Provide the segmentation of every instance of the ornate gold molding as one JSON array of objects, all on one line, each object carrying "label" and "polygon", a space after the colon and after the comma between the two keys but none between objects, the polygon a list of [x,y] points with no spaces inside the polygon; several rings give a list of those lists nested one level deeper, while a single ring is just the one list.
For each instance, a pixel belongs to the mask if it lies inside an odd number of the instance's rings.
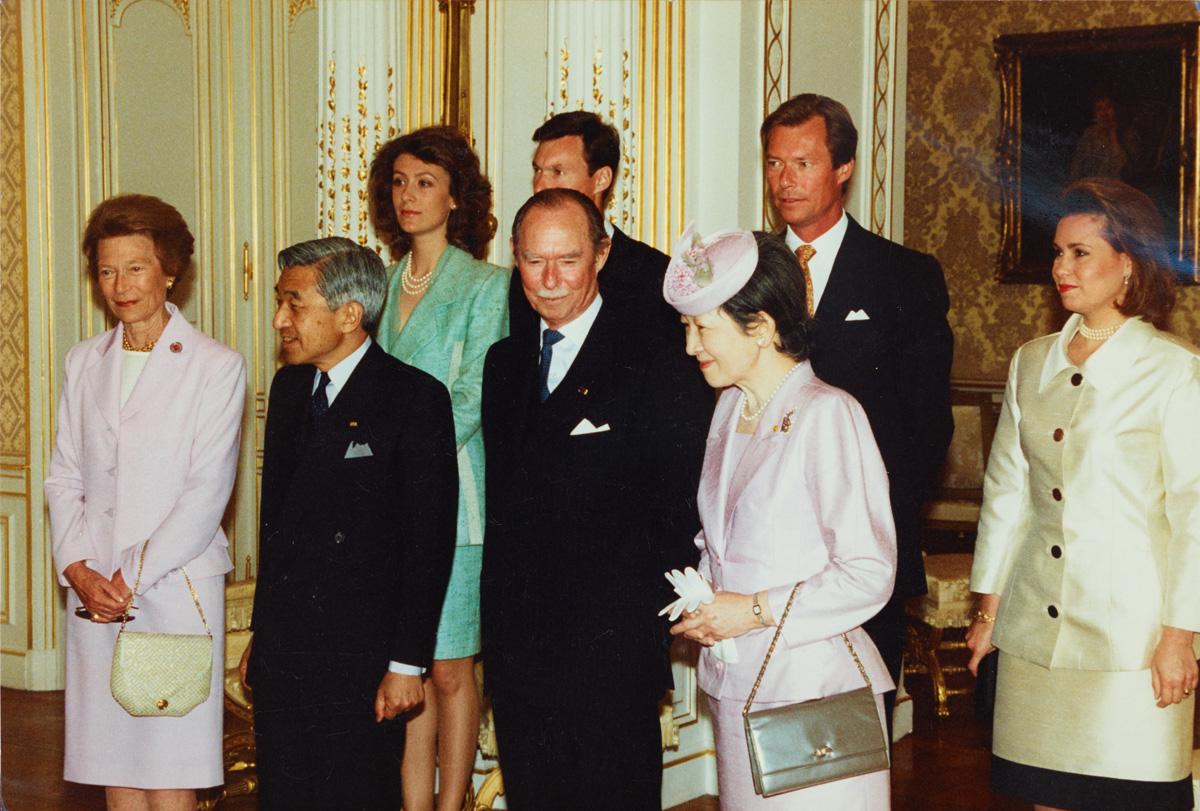
[{"label": "ornate gold molding", "polygon": [[889,184],[892,152],[890,141],[891,94],[894,87],[892,44],[893,38],[893,9],[891,0],[876,0],[875,8],[874,45],[874,92],[872,124],[872,141],[870,191],[870,228],[874,232],[888,237],[889,217]]},{"label": "ornate gold molding", "polygon": [[[179,12],[183,19],[185,30],[191,33],[189,0],[162,0],[169,3]],[[110,20],[116,20],[119,15],[121,7],[127,0],[110,0],[109,11],[109,16]],[[297,0],[298,2],[302,3],[306,0]]]},{"label": "ornate gold molding", "polygon": [[470,18],[475,8],[475,0],[438,0],[438,11],[446,16],[441,29],[442,39],[442,124],[454,126],[471,137],[470,24]]},{"label": "ornate gold molding", "polygon": [[764,71],[763,116],[767,116],[786,99],[790,97],[789,87],[790,73],[790,0],[767,0],[764,12],[765,29],[764,36]]},{"label": "ornate gold molding", "polygon": [[290,28],[293,25],[297,17],[305,11],[316,9],[316,0],[289,0],[287,10],[287,23]]}]

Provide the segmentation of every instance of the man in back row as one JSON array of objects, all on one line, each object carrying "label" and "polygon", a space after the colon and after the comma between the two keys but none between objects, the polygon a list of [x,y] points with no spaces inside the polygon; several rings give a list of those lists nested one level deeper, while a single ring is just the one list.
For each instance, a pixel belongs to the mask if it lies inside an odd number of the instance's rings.
[{"label": "man in back row", "polygon": [[[602,215],[611,246],[600,280],[600,292],[606,299],[643,305],[674,327],[679,319],[662,299],[662,281],[669,258],[661,252],[626,235],[603,216],[613,196],[620,158],[620,137],[616,130],[594,113],[582,110],[556,114],[536,129],[532,138],[538,145],[534,153],[532,185],[534,192],[555,188],[570,188],[586,196]],[[509,297],[511,334],[537,329],[538,318],[523,294],[518,272],[514,270]]]},{"label": "man in back row", "polygon": [[[805,274],[810,309],[817,331],[810,362],[819,378],[852,394],[864,407],[887,470],[898,545],[897,577],[893,597],[881,612],[864,625],[898,684],[904,635],[904,601],[926,591],[920,544],[920,510],[937,479],[953,432],[949,380],[954,340],[946,318],[948,298],[942,270],[934,257],[914,251],[865,230],[844,211],[843,198],[855,166],[857,132],[847,108],[831,98],[809,93],[790,98],[767,117],[760,129],[768,187],[787,245],[795,251]],[[889,726],[895,692],[885,695]]]}]

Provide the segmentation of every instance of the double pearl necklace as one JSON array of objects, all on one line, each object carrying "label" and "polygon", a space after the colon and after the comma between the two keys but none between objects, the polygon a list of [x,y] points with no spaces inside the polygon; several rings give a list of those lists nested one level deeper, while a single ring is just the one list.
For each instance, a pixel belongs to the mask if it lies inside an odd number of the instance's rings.
[{"label": "double pearl necklace", "polygon": [[401,272],[401,280],[403,292],[415,296],[424,294],[428,289],[431,283],[434,272],[433,270],[419,278],[415,278],[412,272],[412,250],[406,257]]},{"label": "double pearl necklace", "polygon": [[1123,322],[1117,324],[1106,328],[1096,329],[1089,327],[1081,320],[1078,327],[1078,333],[1088,340],[1097,341],[1104,341],[1113,336],[1119,329],[1122,326]]},{"label": "double pearl necklace", "polygon": [[746,421],[751,422],[759,418],[773,399],[778,393],[791,375],[798,369],[801,364],[797,363],[782,377],[776,387],[765,399],[761,401],[758,408],[752,412],[748,412],[748,400],[744,392],[741,407],[741,418]]}]

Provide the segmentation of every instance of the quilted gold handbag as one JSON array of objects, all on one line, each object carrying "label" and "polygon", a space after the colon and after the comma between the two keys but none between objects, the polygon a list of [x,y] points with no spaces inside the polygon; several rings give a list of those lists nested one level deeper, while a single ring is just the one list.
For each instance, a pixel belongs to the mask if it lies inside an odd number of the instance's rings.
[{"label": "quilted gold handbag", "polygon": [[[175,634],[126,631],[124,618],[114,647],[111,672],[110,687],[114,699],[132,716],[183,716],[208,699],[211,690],[213,639],[195,590],[185,570],[181,569],[204,628],[205,634]],[[148,542],[143,545],[133,592],[138,592]]]},{"label": "quilted gold handbag", "polygon": [[756,793],[766,797],[889,768],[889,750],[869,677],[846,633],[841,636],[867,686],[836,695],[752,712],[751,707],[799,587],[797,583],[790,596],[743,711],[744,725]]}]

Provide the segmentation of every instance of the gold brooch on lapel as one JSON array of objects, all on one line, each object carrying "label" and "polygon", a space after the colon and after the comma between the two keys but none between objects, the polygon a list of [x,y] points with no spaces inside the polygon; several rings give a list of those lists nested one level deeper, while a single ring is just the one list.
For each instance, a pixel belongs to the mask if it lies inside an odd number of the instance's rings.
[{"label": "gold brooch on lapel", "polygon": [[581,395],[586,397],[589,393],[589,389],[585,386],[580,386],[577,391]]},{"label": "gold brooch on lapel", "polygon": [[358,422],[355,420],[350,420],[347,427],[354,428],[358,427]]},{"label": "gold brooch on lapel", "polygon": [[183,348],[181,342],[174,342],[170,344],[170,351],[177,354],[181,352]]},{"label": "gold brooch on lapel", "polygon": [[773,426],[772,431],[777,432],[786,433],[790,432],[792,425],[792,418],[795,408],[787,412],[783,417],[779,425]]}]

